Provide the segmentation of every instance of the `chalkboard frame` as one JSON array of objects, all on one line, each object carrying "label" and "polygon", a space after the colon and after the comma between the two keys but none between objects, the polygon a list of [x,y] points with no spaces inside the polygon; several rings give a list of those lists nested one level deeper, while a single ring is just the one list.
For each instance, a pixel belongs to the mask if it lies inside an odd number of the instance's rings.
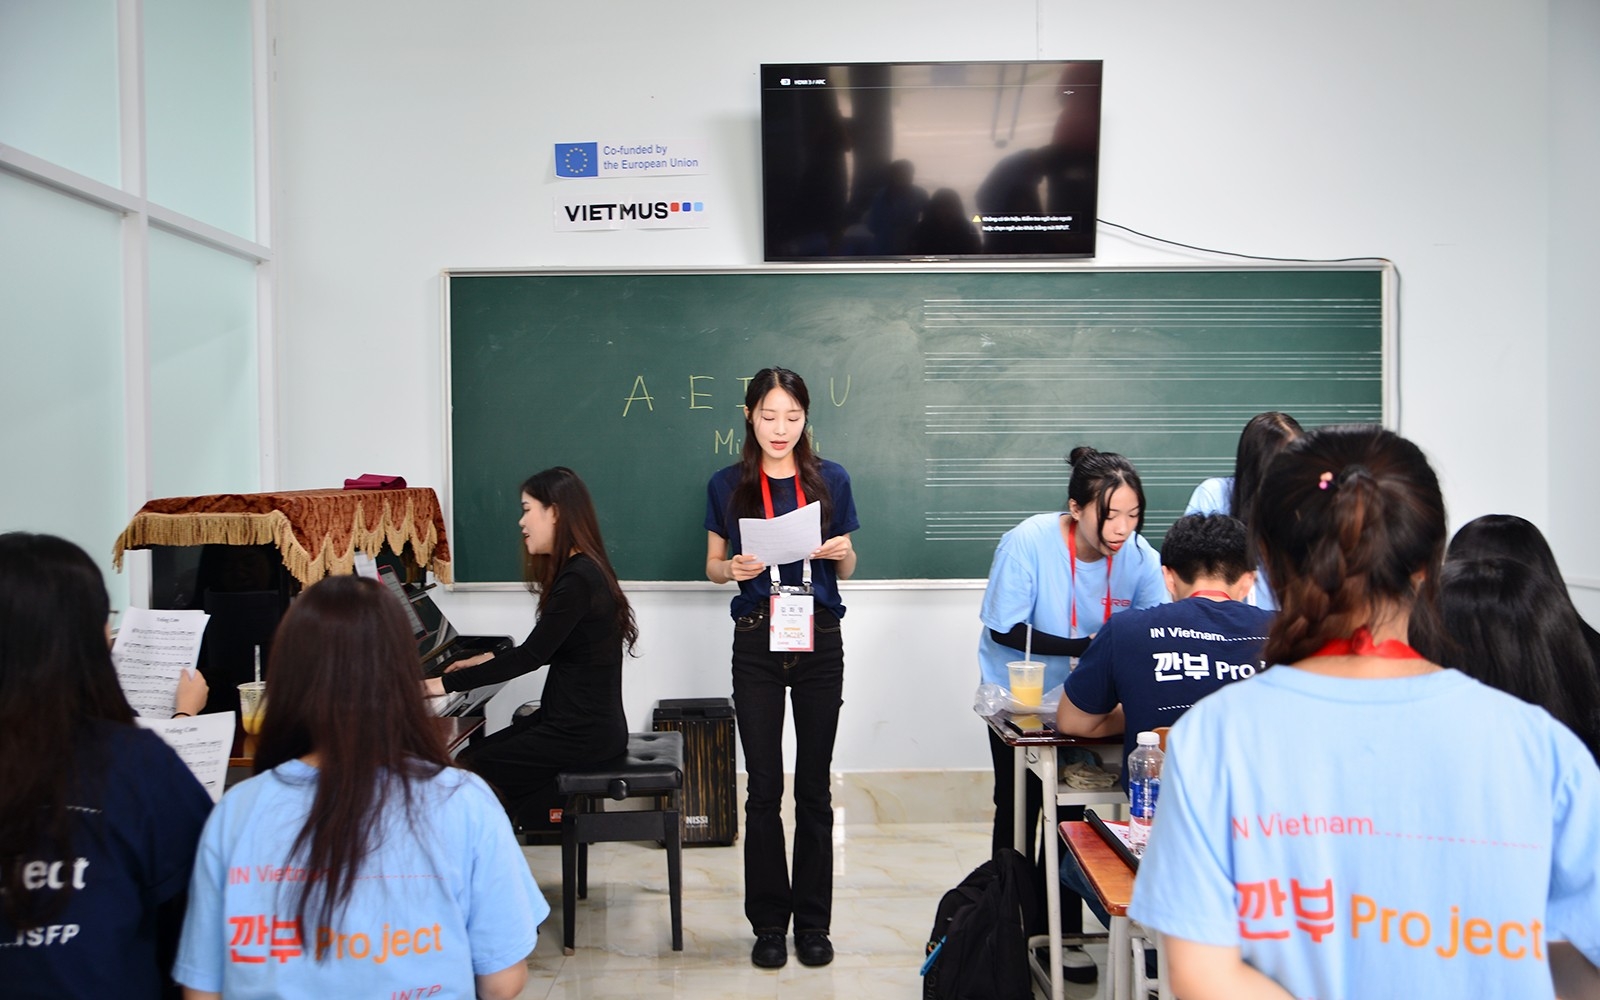
[{"label": "chalkboard frame", "polygon": [[[495,267],[444,268],[440,273],[441,305],[441,381],[443,405],[443,507],[453,545],[457,545],[453,377],[452,282],[457,278],[508,277],[620,277],[651,276],[875,274],[900,275],[997,274],[1166,274],[1300,272],[1364,272],[1379,278],[1381,424],[1395,429],[1400,420],[1398,275],[1392,263],[1380,258],[1335,262],[1255,263],[1166,263],[1106,265],[1055,261],[1032,264],[1009,262],[923,265],[857,263],[832,265],[772,263],[760,266],[724,267],[629,267],[625,268]],[[852,590],[980,590],[986,583],[983,577],[853,579],[842,586]],[[717,585],[698,579],[624,579],[629,591],[714,590]],[[521,581],[462,580],[457,570],[457,580],[448,587],[455,592],[523,590]]]}]

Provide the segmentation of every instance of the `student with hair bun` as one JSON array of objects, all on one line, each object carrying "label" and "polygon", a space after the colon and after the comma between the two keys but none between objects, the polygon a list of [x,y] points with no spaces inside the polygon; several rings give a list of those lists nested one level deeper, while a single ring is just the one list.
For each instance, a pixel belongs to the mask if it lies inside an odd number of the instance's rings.
[{"label": "student with hair bun", "polygon": [[[1158,555],[1141,534],[1146,501],[1138,473],[1125,457],[1080,445],[1067,456],[1071,470],[1065,511],[1032,516],[1003,535],[993,558],[980,614],[984,627],[977,649],[982,683],[1009,687],[1008,661],[1022,659],[1029,624],[1032,628],[1032,658],[1045,664],[1044,690],[1063,685],[1074,658],[1085,651],[1093,634],[1116,612],[1162,604],[1167,598]],[[1013,750],[990,731],[988,735],[994,771],[993,850],[1014,845]],[[1026,783],[1025,840],[1032,854],[1042,801],[1042,785],[1031,773]],[[1080,948],[1069,950],[1064,975],[1071,981],[1093,982],[1098,972]],[[1082,929],[1082,900],[1068,892],[1062,893],[1063,929],[1072,934]],[[1066,818],[1081,818],[1081,811],[1066,810]],[[1049,845],[1056,843],[1054,831],[1047,831]]]},{"label": "student with hair bun", "polygon": [[[1289,444],[1305,433],[1294,417],[1280,411],[1267,411],[1256,415],[1245,425],[1237,446],[1234,476],[1207,479],[1195,488],[1184,514],[1224,513],[1236,518],[1250,528],[1256,509],[1256,500],[1262,480],[1271,461]],[[1278,606],[1265,574],[1258,569],[1247,603],[1271,611]]]},{"label": "student with hair bun", "polygon": [[1552,986],[1596,977],[1600,936],[1600,771],[1578,738],[1544,711],[1426,659],[1405,643],[1410,628],[1438,629],[1437,588],[1446,534],[1445,508],[1435,474],[1416,445],[1378,426],[1343,426],[1314,430],[1274,460],[1262,485],[1253,533],[1281,601],[1262,654],[1271,667],[1247,682],[1226,686],[1192,707],[1170,732],[1160,803],[1128,915],[1164,935],[1174,990],[1186,999],[1265,997],[1552,997]]}]

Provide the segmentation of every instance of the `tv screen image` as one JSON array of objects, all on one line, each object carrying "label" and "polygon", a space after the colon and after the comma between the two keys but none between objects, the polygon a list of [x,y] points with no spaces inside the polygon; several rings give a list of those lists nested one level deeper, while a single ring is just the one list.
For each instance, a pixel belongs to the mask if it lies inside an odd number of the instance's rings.
[{"label": "tv screen image", "polygon": [[945,63],[768,64],[761,66],[764,254],[766,261],[803,261],[1060,258],[1094,255],[1100,126],[1102,61],[1056,61]]}]

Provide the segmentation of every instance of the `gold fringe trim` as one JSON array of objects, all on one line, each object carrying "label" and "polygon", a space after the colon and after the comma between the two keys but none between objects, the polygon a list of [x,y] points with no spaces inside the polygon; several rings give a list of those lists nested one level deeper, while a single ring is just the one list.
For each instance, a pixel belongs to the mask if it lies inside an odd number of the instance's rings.
[{"label": "gold fringe trim", "polygon": [[290,574],[306,587],[329,575],[348,575],[354,571],[354,554],[357,549],[375,557],[386,544],[397,554],[409,543],[418,564],[434,573],[440,583],[453,583],[451,561],[434,557],[439,540],[437,528],[431,518],[419,527],[416,523],[414,498],[408,496],[401,516],[395,518],[392,501],[385,497],[377,527],[368,529],[363,498],[354,509],[349,544],[341,551],[334,551],[331,534],[316,553],[308,551],[297,538],[289,518],[279,510],[262,513],[214,513],[170,514],[139,512],[113,544],[113,564],[120,572],[124,551],[155,546],[189,546],[207,544],[251,545],[274,544]]}]

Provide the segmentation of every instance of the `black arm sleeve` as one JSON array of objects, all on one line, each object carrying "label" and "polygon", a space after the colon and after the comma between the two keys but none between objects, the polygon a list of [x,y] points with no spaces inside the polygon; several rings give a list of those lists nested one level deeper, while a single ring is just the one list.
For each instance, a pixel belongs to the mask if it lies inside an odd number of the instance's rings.
[{"label": "black arm sleeve", "polygon": [[[1047,655],[1081,656],[1090,644],[1091,637],[1065,638],[1041,631],[1036,628],[1032,634],[1032,651]],[[1025,623],[1019,623],[1006,633],[991,629],[990,636],[999,644],[1020,651],[1025,650],[1027,627]]]},{"label": "black arm sleeve", "polygon": [[462,691],[502,682],[538,669],[548,664],[585,615],[590,605],[590,586],[584,576],[576,572],[563,572],[553,585],[544,611],[529,636],[516,648],[499,654],[485,663],[442,674],[441,679],[447,692]]}]

